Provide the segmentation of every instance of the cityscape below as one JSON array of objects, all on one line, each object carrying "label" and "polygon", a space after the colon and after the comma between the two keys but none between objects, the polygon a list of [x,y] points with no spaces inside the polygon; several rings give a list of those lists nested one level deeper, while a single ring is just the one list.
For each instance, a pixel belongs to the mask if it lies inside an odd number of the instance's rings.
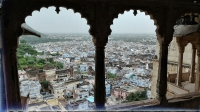
[{"label": "cityscape below", "polygon": [[[18,70],[20,90],[21,97],[28,99],[28,111],[55,111],[78,110],[92,110],[95,106],[94,100],[95,72],[95,48],[92,41],[92,36],[85,34],[45,34],[40,38],[30,35],[26,36],[24,35],[19,38],[19,43],[17,51],[18,65]],[[109,37],[108,42],[105,48],[105,83],[106,101],[105,105],[106,107],[123,104],[129,102],[151,99],[151,87],[153,67],[153,63],[152,61],[155,56],[156,50],[156,41],[157,39],[155,34],[114,34]]]}]

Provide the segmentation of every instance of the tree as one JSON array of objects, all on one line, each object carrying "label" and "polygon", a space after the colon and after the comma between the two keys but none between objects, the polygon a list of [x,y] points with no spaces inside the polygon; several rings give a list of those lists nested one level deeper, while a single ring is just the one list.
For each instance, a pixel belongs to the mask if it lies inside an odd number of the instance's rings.
[{"label": "tree", "polygon": [[48,81],[45,80],[41,80],[40,83],[44,89],[48,89],[48,83],[49,85]]},{"label": "tree", "polygon": [[108,77],[109,78],[116,78],[116,75],[112,73],[108,72],[107,71]]},{"label": "tree", "polygon": [[63,67],[63,63],[59,62],[58,62],[55,64],[58,69],[64,68]]},{"label": "tree", "polygon": [[47,60],[51,63],[53,63],[54,62],[53,58],[48,58]]},{"label": "tree", "polygon": [[27,65],[28,64],[26,59],[24,58],[22,58],[18,60],[19,65]]},{"label": "tree", "polygon": [[42,58],[39,58],[37,61],[37,63],[45,64],[46,60]]},{"label": "tree", "polygon": [[30,65],[33,65],[35,61],[33,60],[29,60],[26,62]]},{"label": "tree", "polygon": [[35,67],[40,68],[38,69],[43,69],[44,68],[44,64],[40,63],[36,63]]},{"label": "tree", "polygon": [[37,55],[37,51],[29,45],[27,44],[21,43],[23,44],[19,44],[18,46],[17,53],[19,55],[23,55],[27,53],[33,55]]},{"label": "tree", "polygon": [[134,93],[130,93],[126,98],[127,103],[128,102],[135,101],[146,100],[147,98],[146,93],[148,92],[145,90],[140,92],[138,91]]}]

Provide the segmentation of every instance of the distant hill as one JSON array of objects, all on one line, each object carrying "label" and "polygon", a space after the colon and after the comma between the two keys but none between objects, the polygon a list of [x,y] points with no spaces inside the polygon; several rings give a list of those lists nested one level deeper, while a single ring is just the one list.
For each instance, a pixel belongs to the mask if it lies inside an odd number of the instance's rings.
[{"label": "distant hill", "polygon": [[55,39],[57,38],[53,39],[47,38],[47,35],[43,35],[41,36],[43,37],[39,38],[33,35],[22,35],[22,37],[21,35],[19,39],[21,39],[19,40],[23,39],[27,41],[27,43],[34,44],[44,43],[51,42],[61,42],[66,41],[70,41],[72,40],[64,39]]},{"label": "distant hill", "polygon": [[[92,43],[92,36],[91,36],[87,34],[42,34],[41,38],[39,38],[33,35],[24,35],[19,38],[27,41],[27,43],[34,44],[44,43],[49,42],[58,42],[71,41],[75,40],[76,41],[91,41]],[[156,44],[156,40],[157,38],[155,34],[114,34],[110,36],[109,37],[108,43],[110,41],[119,41],[119,40],[127,42],[133,42],[137,43],[138,42],[144,44],[150,45],[154,45]]]}]

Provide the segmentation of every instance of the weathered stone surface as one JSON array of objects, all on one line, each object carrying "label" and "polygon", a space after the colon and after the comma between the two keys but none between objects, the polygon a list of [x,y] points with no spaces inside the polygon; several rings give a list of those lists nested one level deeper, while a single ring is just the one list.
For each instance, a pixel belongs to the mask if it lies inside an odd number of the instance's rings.
[{"label": "weathered stone surface", "polygon": [[159,64],[157,60],[154,60],[153,63],[153,73],[152,78],[151,91],[151,98],[156,98],[157,95],[156,90],[157,81],[158,73],[158,64]]}]

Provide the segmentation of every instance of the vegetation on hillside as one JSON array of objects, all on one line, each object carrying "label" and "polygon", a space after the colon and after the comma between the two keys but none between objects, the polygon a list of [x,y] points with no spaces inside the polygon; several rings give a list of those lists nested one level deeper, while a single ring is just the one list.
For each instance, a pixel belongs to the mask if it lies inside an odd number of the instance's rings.
[{"label": "vegetation on hillside", "polygon": [[[156,35],[154,34],[111,34],[113,35],[109,36],[109,40],[117,41],[121,40],[127,42],[133,42],[137,43],[137,42],[148,45],[155,45],[156,43]],[[77,39],[77,37],[72,37],[75,39],[67,38],[66,37],[67,34],[56,34],[58,35],[52,37],[50,38],[46,36],[48,35],[42,35],[42,37],[40,38],[37,37],[32,35],[24,35],[19,38],[21,42],[21,40],[23,40],[27,41],[27,43],[31,44],[35,44],[51,42],[57,42],[72,41]],[[83,35],[83,38],[80,40],[77,41],[88,41],[88,40],[90,41],[92,37],[89,35]],[[52,33],[51,37],[53,35]],[[154,41],[151,40],[153,39]],[[73,35],[72,33],[71,35]]]},{"label": "vegetation on hillside", "polygon": [[39,38],[35,36],[31,35],[24,35],[20,37],[20,41],[24,40],[28,42],[26,43],[35,44],[43,43],[52,42],[59,42],[68,41],[72,41],[72,39],[56,39],[55,37],[55,39],[44,37]]},{"label": "vegetation on hillside", "polygon": [[18,46],[17,53],[18,65],[18,69],[25,69],[29,67],[35,67],[41,69],[43,69],[45,65],[50,66],[54,66],[58,68],[59,69],[63,68],[63,63],[59,62],[54,62],[53,58],[48,59],[44,59],[42,58],[36,59],[36,55],[39,55],[39,53],[32,47],[28,44],[27,44],[26,40],[21,40],[19,45]]}]

